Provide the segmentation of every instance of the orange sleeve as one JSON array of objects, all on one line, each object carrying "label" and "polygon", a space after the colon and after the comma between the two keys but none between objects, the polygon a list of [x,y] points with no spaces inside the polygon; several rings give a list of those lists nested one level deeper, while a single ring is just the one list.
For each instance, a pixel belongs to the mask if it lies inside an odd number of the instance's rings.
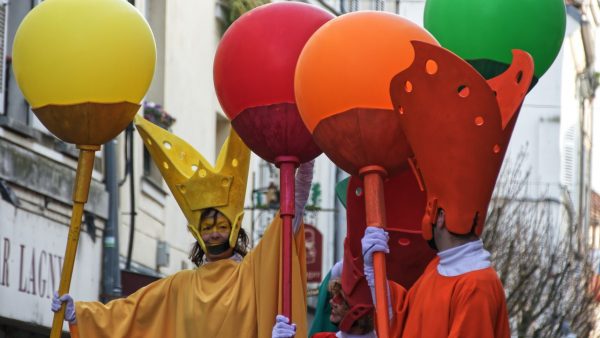
[{"label": "orange sleeve", "polygon": [[449,338],[477,338],[484,337],[505,338],[510,337],[506,305],[502,288],[482,288],[474,284],[465,287],[452,305],[454,315],[451,324]]},{"label": "orange sleeve", "polygon": [[69,329],[71,337],[72,338],[79,338],[79,336],[77,324],[70,324],[69,322]]},{"label": "orange sleeve", "polygon": [[392,281],[388,281],[389,286],[392,309],[393,317],[391,318],[390,329],[390,333],[391,337],[401,337],[402,332],[406,315],[406,309],[405,302],[407,294],[407,290],[400,285]]}]

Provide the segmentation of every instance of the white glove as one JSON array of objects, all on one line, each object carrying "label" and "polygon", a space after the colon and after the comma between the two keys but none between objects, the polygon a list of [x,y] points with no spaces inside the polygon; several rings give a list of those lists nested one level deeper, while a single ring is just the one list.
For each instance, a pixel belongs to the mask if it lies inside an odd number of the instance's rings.
[{"label": "white glove", "polygon": [[54,312],[58,312],[61,308],[62,303],[66,303],[65,313],[64,320],[68,321],[71,324],[76,324],[76,319],[75,308],[73,298],[69,294],[65,294],[59,298],[58,292],[54,292],[52,300],[51,309]]},{"label": "white glove", "polygon": [[[373,264],[373,254],[376,252],[382,252],[389,253],[389,248],[388,244],[389,238],[389,234],[381,228],[377,227],[367,227],[364,236],[361,240],[362,251],[363,255],[364,266],[363,266],[365,277],[371,290],[371,294],[373,302],[376,306],[375,285],[375,276]],[[387,291],[389,319],[391,319],[393,315],[391,297],[389,287],[386,282]]]},{"label": "white glove", "polygon": [[389,249],[388,245],[389,235],[382,228],[376,227],[367,227],[364,236],[361,240],[362,250],[364,265],[364,273],[368,283],[372,288],[374,285],[374,279],[373,256],[374,252],[382,252],[389,253]]},{"label": "white glove", "polygon": [[272,333],[272,338],[290,338],[295,336],[296,332],[296,325],[292,323],[293,324],[288,324],[289,320],[288,318],[282,315],[276,315],[276,323],[273,328]]},{"label": "white glove", "polygon": [[341,276],[343,268],[343,260],[341,260],[334,264],[334,265],[331,270],[331,277],[329,277],[333,279],[337,279],[341,278]]}]

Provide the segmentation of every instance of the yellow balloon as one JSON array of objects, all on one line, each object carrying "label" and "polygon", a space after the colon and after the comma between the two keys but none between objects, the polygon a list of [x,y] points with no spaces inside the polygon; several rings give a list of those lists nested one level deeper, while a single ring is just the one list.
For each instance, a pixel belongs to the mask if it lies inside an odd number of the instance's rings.
[{"label": "yellow balloon", "polygon": [[89,102],[96,103],[114,103],[125,102],[139,104],[146,92],[152,80],[156,59],[156,48],[152,32],[147,22],[135,7],[123,0],[45,0],[27,15],[17,30],[13,47],[13,67],[17,82],[33,109],[49,105],[71,105]]}]

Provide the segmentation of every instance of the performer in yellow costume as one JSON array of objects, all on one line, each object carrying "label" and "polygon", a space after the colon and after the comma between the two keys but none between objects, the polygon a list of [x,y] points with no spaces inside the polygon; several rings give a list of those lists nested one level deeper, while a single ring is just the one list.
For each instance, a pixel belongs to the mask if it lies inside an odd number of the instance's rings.
[{"label": "performer in yellow costume", "polygon": [[[62,302],[68,303],[65,319],[70,322],[71,332],[78,331],[81,338],[96,337],[205,337],[210,338],[269,337],[281,304],[278,299],[280,284],[280,249],[281,223],[278,216],[268,228],[257,247],[243,257],[244,251],[238,244],[249,163],[250,152],[233,129],[221,152],[214,168],[188,144],[174,135],[138,117],[135,122],[146,146],[188,221],[188,227],[200,246],[193,250],[191,258],[199,267],[194,270],[184,270],[148,285],[126,298],[114,300],[106,304],[98,302],[73,302],[70,296],[54,297],[53,309]],[[293,319],[297,325],[297,337],[306,337],[306,281],[304,247],[304,233],[301,220],[312,178],[312,162],[300,166],[296,177],[297,191],[296,214],[294,225],[295,240],[293,244]],[[69,305],[75,310],[69,313]]]}]

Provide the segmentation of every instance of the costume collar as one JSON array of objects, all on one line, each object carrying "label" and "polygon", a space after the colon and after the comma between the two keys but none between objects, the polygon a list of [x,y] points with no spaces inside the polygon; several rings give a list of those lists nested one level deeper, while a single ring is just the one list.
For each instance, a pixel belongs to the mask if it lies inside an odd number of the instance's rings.
[{"label": "costume collar", "polygon": [[490,253],[483,248],[483,243],[481,240],[477,240],[449,249],[442,251],[437,254],[440,259],[437,269],[440,274],[447,277],[452,277],[461,275],[473,271],[484,269],[491,266],[490,259]]}]

